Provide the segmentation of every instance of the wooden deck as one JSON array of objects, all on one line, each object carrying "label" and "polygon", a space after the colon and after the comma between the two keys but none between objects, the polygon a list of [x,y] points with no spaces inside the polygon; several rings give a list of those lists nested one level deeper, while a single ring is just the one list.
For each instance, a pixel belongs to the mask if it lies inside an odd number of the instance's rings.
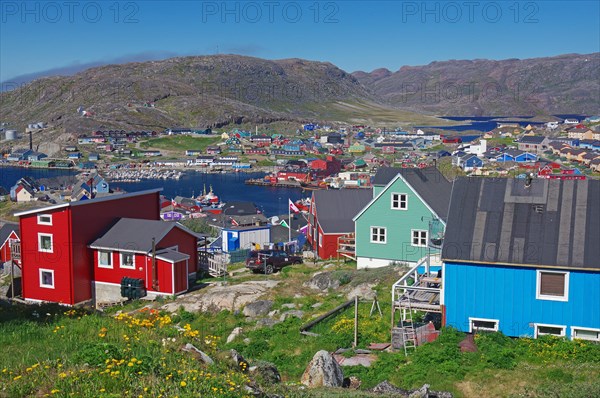
[{"label": "wooden deck", "polygon": [[442,291],[442,278],[438,278],[437,273],[423,274],[418,273],[418,269],[424,265],[420,263],[410,270],[399,280],[393,285],[392,292],[392,328],[396,327],[395,320],[395,313],[399,310],[403,319],[406,319],[410,311],[420,311],[442,313],[441,299]]}]

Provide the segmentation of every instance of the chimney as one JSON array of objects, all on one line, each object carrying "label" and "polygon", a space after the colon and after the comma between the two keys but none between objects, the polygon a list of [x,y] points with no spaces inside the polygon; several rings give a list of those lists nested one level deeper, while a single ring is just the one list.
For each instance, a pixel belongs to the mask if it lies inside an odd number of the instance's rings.
[{"label": "chimney", "polygon": [[32,133],[30,130],[29,135],[29,149],[32,150],[33,150],[32,137]]}]

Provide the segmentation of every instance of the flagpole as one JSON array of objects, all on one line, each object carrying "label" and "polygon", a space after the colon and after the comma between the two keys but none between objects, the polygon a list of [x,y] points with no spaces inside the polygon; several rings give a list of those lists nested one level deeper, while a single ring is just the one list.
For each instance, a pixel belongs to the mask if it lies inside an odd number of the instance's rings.
[{"label": "flagpole", "polygon": [[288,246],[291,241],[291,207],[289,203],[290,199],[288,197]]}]

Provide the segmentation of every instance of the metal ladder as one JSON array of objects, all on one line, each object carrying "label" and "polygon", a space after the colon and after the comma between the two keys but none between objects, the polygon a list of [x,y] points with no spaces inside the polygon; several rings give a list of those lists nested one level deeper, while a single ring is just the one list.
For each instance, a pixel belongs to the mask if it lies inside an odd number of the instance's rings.
[{"label": "metal ladder", "polygon": [[408,293],[406,296],[406,300],[408,304],[408,315],[406,312],[406,308],[404,309],[404,313],[401,319],[401,325],[403,333],[403,344],[405,356],[408,356],[408,350],[412,348],[412,349],[416,349],[417,342],[416,339],[416,332],[414,326],[412,315],[412,308],[411,303],[410,296]]}]

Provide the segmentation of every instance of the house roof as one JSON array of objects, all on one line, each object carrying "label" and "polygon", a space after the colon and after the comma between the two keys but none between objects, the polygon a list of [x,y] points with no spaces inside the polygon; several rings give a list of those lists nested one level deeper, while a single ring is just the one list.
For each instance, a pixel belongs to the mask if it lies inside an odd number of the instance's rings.
[{"label": "house roof", "polygon": [[318,222],[325,233],[348,233],[354,231],[354,223],[353,218],[372,198],[372,189],[341,189],[339,190],[318,190],[313,192],[313,199],[316,207]]},{"label": "house roof", "polygon": [[454,184],[442,255],[444,261],[457,261],[524,266],[542,266],[549,267],[600,270],[600,244],[600,180],[582,180],[534,179],[528,189],[523,179],[484,178],[458,178]]},{"label": "house roof", "polygon": [[174,228],[178,228],[195,236],[197,235],[180,224],[173,222],[168,222],[157,220],[150,220],[126,218],[122,218],[102,236],[89,245],[90,248],[95,249],[121,250],[142,253],[149,253],[152,249],[152,239],[155,238],[156,245]]},{"label": "house roof", "polygon": [[[284,242],[288,242],[288,237],[289,231],[287,227],[280,225],[272,225],[271,228],[271,242],[276,243]],[[300,235],[300,233],[292,229],[291,234],[291,238],[293,239]]]},{"label": "house roof", "polygon": [[443,220],[447,219],[449,205],[452,188],[452,183],[447,180],[439,171],[436,167],[428,167],[423,169],[415,168],[380,168],[373,179],[373,185],[387,185],[396,175],[400,174],[404,179],[416,192],[433,210]]},{"label": "house roof", "polygon": [[4,244],[12,233],[13,232],[15,232],[19,237],[20,235],[19,226],[18,224],[6,223],[0,229],[0,246],[4,245]]},{"label": "house roof", "polygon": [[156,254],[156,258],[159,259],[169,262],[175,263],[186,260],[190,258],[190,256],[188,255],[175,250],[169,249],[162,249],[164,250],[157,251]]},{"label": "house roof", "polygon": [[519,143],[528,144],[534,144],[541,145],[546,138],[547,137],[541,136],[531,136],[525,135],[527,136],[524,136],[519,139]]},{"label": "house roof", "polygon": [[92,199],[93,200],[80,201],[72,202],[45,207],[34,209],[16,213],[14,215],[18,217],[26,215],[33,214],[41,212],[45,212],[61,208],[63,208],[84,205],[107,201],[121,199],[138,196],[154,193],[161,192],[162,188],[153,189],[135,192],[119,195],[113,195],[105,197]]}]

